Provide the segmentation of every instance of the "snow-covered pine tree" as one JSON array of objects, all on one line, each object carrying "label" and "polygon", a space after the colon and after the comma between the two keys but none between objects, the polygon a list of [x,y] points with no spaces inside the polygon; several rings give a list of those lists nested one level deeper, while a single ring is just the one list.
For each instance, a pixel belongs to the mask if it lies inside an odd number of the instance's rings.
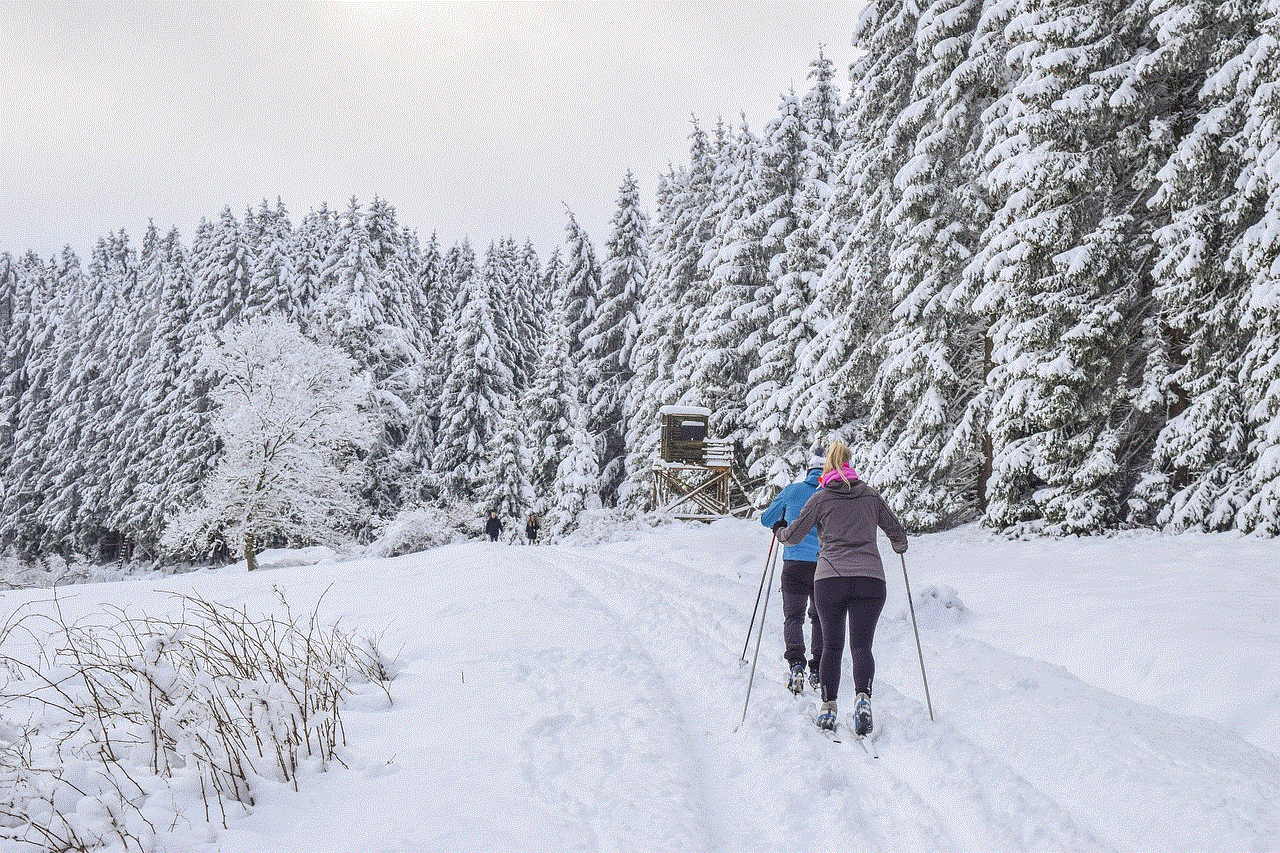
[{"label": "snow-covered pine tree", "polygon": [[408,495],[416,493],[420,488],[423,468],[422,448],[411,440],[423,409],[418,403],[427,363],[422,345],[426,338],[415,303],[414,291],[418,284],[418,265],[420,261],[416,237],[398,223],[395,209],[387,200],[374,196],[364,223],[369,236],[370,252],[379,274],[378,280],[386,319],[394,333],[388,336],[392,345],[373,356],[393,369],[380,368],[372,370],[377,390],[394,395],[395,426],[389,430],[384,422],[387,457],[385,465],[372,458],[374,474],[390,485],[379,487],[377,491],[388,496],[376,507],[381,517],[387,517],[399,510]]},{"label": "snow-covered pine tree", "polygon": [[626,478],[618,490],[619,506],[637,512],[643,511],[651,501],[652,489],[648,484],[651,466],[656,456],[658,436],[657,432],[659,401],[669,376],[670,362],[664,362],[663,353],[669,339],[665,334],[674,309],[668,292],[657,285],[657,254],[667,213],[670,209],[671,183],[675,178],[673,172],[659,178],[656,190],[655,218],[650,240],[651,264],[647,290],[642,296],[639,312],[639,329],[631,360],[633,377],[625,407],[629,413],[625,462]]},{"label": "snow-covered pine tree", "polygon": [[[707,135],[695,122],[690,154],[691,162],[696,156],[705,162],[709,177],[703,182],[698,195],[686,192],[680,202],[694,205],[687,215],[692,223],[687,234],[697,242],[687,245],[687,250],[696,255],[688,269],[690,276],[680,287],[674,310],[683,327],[673,348],[674,358],[670,372],[671,382],[667,393],[674,399],[697,405],[707,404],[709,390],[700,384],[698,373],[704,354],[699,339],[711,322],[708,316],[715,298],[712,271],[726,235],[725,231],[735,218],[729,211],[739,209],[745,198],[746,186],[758,164],[758,140],[752,139],[751,159],[744,163],[734,152],[738,142],[727,134],[723,120],[718,120],[714,131]],[[743,118],[743,135],[750,133]],[[688,176],[695,174],[691,165]]]},{"label": "snow-covered pine tree", "polygon": [[13,309],[17,285],[16,279],[15,260],[9,252],[0,252],[0,334],[4,335],[3,339],[7,340],[12,321]]},{"label": "snow-covered pine tree", "polygon": [[798,104],[793,97],[783,100],[779,119],[770,125],[761,175],[774,174],[769,227],[761,244],[763,259],[767,264],[767,286],[756,294],[754,309],[758,330],[743,346],[755,348],[753,365],[746,384],[746,423],[751,430],[747,473],[781,487],[794,479],[797,468],[806,465],[809,448],[805,430],[796,429],[791,411],[799,390],[798,357],[831,321],[831,306],[820,298],[820,280],[836,253],[831,224],[824,209],[830,199],[836,153],[839,146],[838,89],[832,84],[832,64],[820,53],[809,71],[815,85]]},{"label": "snow-covered pine tree", "polygon": [[1245,503],[1236,517],[1237,528],[1274,537],[1280,535],[1280,2],[1265,0],[1259,4],[1259,33],[1245,50],[1247,62],[1242,64],[1237,88],[1249,92],[1248,108],[1241,138],[1243,169],[1238,185],[1241,190],[1233,220],[1248,224],[1232,247],[1229,263],[1243,273],[1248,285],[1248,297],[1243,303],[1242,326],[1249,338],[1239,368],[1246,417],[1248,472],[1244,484]]},{"label": "snow-covered pine tree", "polygon": [[811,62],[808,77],[813,83],[801,99],[801,116],[808,140],[808,178],[823,185],[820,196],[825,202],[838,169],[838,159],[843,140],[840,127],[842,111],[841,91],[835,80],[836,73],[834,65],[825,55],[824,47],[820,44],[818,57]]},{"label": "snow-covered pine tree", "polygon": [[585,330],[582,357],[584,402],[589,411],[588,430],[603,437],[604,448],[600,468],[601,498],[605,505],[616,505],[618,489],[625,475],[624,464],[629,413],[625,408],[634,374],[631,360],[639,330],[640,302],[646,292],[648,272],[648,222],[641,205],[637,183],[629,171],[620,187],[601,277],[601,288],[596,316]]},{"label": "snow-covered pine tree", "polygon": [[[544,345],[530,385],[523,393],[520,410],[526,422],[525,432],[529,461],[530,505],[536,508],[548,506],[552,502],[556,486],[556,472],[572,436],[572,412],[579,399],[576,369],[569,357],[570,330],[565,316],[564,291],[560,286],[551,296],[551,306],[547,319]],[[557,266],[558,255],[553,254],[548,266],[551,271]]]},{"label": "snow-covered pine tree", "polygon": [[454,414],[446,409],[443,385],[449,377],[457,343],[457,330],[472,279],[476,274],[476,258],[469,241],[465,239],[461,243],[452,246],[442,254],[435,294],[431,302],[437,330],[434,338],[423,388],[433,390],[433,395],[423,399],[426,415],[432,425],[433,441],[431,453],[419,478],[419,492],[424,499],[439,500],[456,497],[444,481],[451,472],[435,468],[441,425]]},{"label": "snow-covered pine tree", "polygon": [[85,552],[77,537],[76,521],[81,506],[80,477],[83,470],[81,439],[84,429],[82,410],[86,388],[82,350],[95,335],[100,320],[97,310],[104,294],[90,288],[101,285],[102,278],[92,279],[85,275],[78,257],[70,248],[65,248],[54,271],[54,290],[65,301],[59,318],[58,361],[51,393],[49,425],[40,444],[37,490],[41,497],[34,519],[40,530],[39,550],[43,553],[56,552],[64,556]]},{"label": "snow-covered pine tree", "polygon": [[676,369],[677,380],[687,376],[689,384],[678,399],[681,404],[711,408],[709,427],[714,436],[741,442],[745,434],[743,418],[747,374],[760,341],[753,337],[759,319],[754,309],[758,294],[769,285],[762,227],[758,215],[767,195],[761,140],[757,139],[743,121],[737,134],[725,140],[719,132],[714,152],[716,166],[710,198],[704,217],[712,223],[709,239],[704,244],[699,266],[700,277],[684,295],[692,319]]},{"label": "snow-covered pine tree", "polygon": [[143,239],[136,271],[130,277],[134,285],[122,291],[116,321],[120,333],[112,336],[122,342],[116,354],[116,380],[113,395],[118,404],[111,416],[109,427],[113,445],[109,458],[106,527],[120,535],[126,546],[126,559],[134,558],[138,543],[148,535],[139,512],[139,487],[146,482],[147,471],[145,465],[153,434],[153,422],[161,413],[154,408],[148,380],[151,370],[148,362],[156,329],[163,320],[159,315],[165,248],[155,224],[150,222]]},{"label": "snow-covered pine tree", "polygon": [[7,468],[14,452],[14,438],[21,415],[21,406],[29,380],[26,370],[35,338],[39,336],[40,306],[51,287],[45,281],[47,274],[44,262],[29,250],[16,260],[7,254],[0,260],[5,296],[3,349],[0,349],[0,466]]},{"label": "snow-covered pine tree", "polygon": [[522,391],[530,382],[537,360],[545,313],[540,307],[540,264],[532,244],[527,241],[523,247],[518,246],[513,238],[507,237],[497,243],[497,256],[501,264],[501,275],[497,280],[504,286],[499,303],[502,309],[504,345],[512,372],[515,390]]},{"label": "snow-covered pine tree", "polygon": [[692,383],[692,371],[698,357],[698,350],[693,340],[710,299],[705,258],[709,244],[715,237],[718,191],[727,172],[720,132],[713,143],[695,120],[690,137],[690,162],[687,169],[667,177],[662,192],[666,198],[654,232],[651,276],[666,306],[655,319],[654,336],[660,345],[655,353],[657,378],[650,395],[656,422],[656,407],[690,398],[700,399],[700,391]]},{"label": "snow-covered pine tree", "polygon": [[[532,296],[528,307],[532,313],[533,320],[540,334],[544,320],[550,310],[550,291],[547,286],[542,263],[531,240],[527,238],[521,249],[518,267],[520,277],[525,281],[524,286]],[[539,350],[535,347],[533,351],[535,355]]]},{"label": "snow-covered pine tree", "polygon": [[886,219],[894,234],[888,280],[893,313],[875,352],[880,358],[868,395],[870,406],[868,432],[878,464],[868,475],[909,529],[934,529],[976,512],[980,492],[981,444],[971,432],[956,432],[967,404],[981,387],[984,354],[983,331],[963,303],[950,299],[988,214],[975,189],[978,169],[974,156],[982,129],[977,118],[992,100],[994,67],[986,55],[971,56],[969,49],[983,8],[978,0],[938,0],[922,10],[916,36],[918,71],[900,130],[914,141],[910,158],[894,178],[901,197]]},{"label": "snow-covered pine tree", "polygon": [[[569,403],[568,439],[557,467],[550,509],[545,516],[544,529],[550,536],[563,535],[576,527],[583,510],[599,509],[601,505],[596,440],[588,431],[586,406],[577,400]],[[571,365],[568,373],[577,373]],[[569,381],[576,386],[576,376]]]},{"label": "snow-covered pine tree", "polygon": [[[446,254],[444,264],[444,295],[447,299],[447,311],[444,319],[443,332],[451,336],[469,296],[469,288],[479,269],[477,259],[473,248],[468,240],[464,240],[461,244],[451,247]],[[452,337],[449,346],[453,346]]]},{"label": "snow-covered pine tree", "polygon": [[[155,546],[166,516],[194,500],[200,482],[211,469],[218,451],[218,438],[211,426],[211,404],[208,395],[212,379],[198,364],[202,351],[213,344],[223,314],[226,295],[204,289],[194,275],[194,263],[184,252],[177,230],[171,230],[163,242],[164,260],[160,271],[158,320],[147,359],[152,372],[147,382],[157,414],[143,467],[147,478],[134,497],[150,522],[138,522],[139,527],[147,531],[146,543]],[[212,234],[212,224],[202,221],[191,252],[205,247]]]},{"label": "snow-covered pine tree", "polygon": [[216,223],[206,225],[203,220],[197,230],[192,249],[192,270],[198,296],[194,303],[198,308],[194,321],[212,334],[240,316],[246,295],[250,292],[254,260],[250,238],[245,225],[238,221],[229,207],[225,206]]},{"label": "snow-covered pine tree", "polygon": [[[15,403],[12,393],[11,384],[14,380],[6,354],[8,344],[14,336],[14,314],[17,309],[18,289],[16,261],[10,253],[3,251],[0,255],[0,334],[7,345],[4,349],[0,349],[0,470],[6,470],[13,453],[13,414]],[[0,476],[0,507],[2,507],[10,492],[7,481]],[[0,554],[4,549],[4,537],[0,534]]]},{"label": "snow-covered pine tree", "polygon": [[379,427],[364,409],[372,394],[367,376],[356,374],[356,363],[338,348],[314,343],[283,317],[269,317],[238,323],[220,334],[220,347],[206,348],[201,365],[223,378],[214,394],[217,410],[215,426],[224,449],[211,476],[202,484],[199,502],[172,517],[161,540],[171,554],[199,557],[208,554],[212,545],[222,541],[231,551],[242,553],[253,570],[258,549],[274,543],[339,545],[349,540],[363,509],[353,493],[360,482],[360,451],[374,442]]},{"label": "snow-covered pine tree", "polygon": [[600,288],[600,269],[590,237],[578,223],[572,211],[566,210],[566,233],[564,246],[566,251],[562,280],[566,296],[566,317],[570,331],[570,354],[576,361],[582,352],[584,341],[584,332],[596,317]]},{"label": "snow-covered pine tree", "polygon": [[[601,269],[589,236],[579,224],[571,211],[566,210],[567,219],[565,244],[566,256],[563,274],[563,285],[565,297],[565,319],[569,329],[570,358],[578,368],[581,376],[596,375],[601,368],[585,350],[588,333],[599,314],[601,287]],[[596,442],[597,470],[604,451],[602,435],[592,433]],[[585,429],[591,430],[590,414],[588,410]]]},{"label": "snow-covered pine tree", "polygon": [[[94,355],[98,339],[105,324],[104,314],[107,300],[105,269],[97,269],[94,274],[85,274],[75,254],[65,250],[55,276],[54,290],[67,296],[68,304],[63,319],[65,336],[52,395],[50,422],[43,448],[39,478],[41,499],[36,510],[36,522],[43,530],[41,545],[64,554],[84,554],[90,546],[79,523],[84,501],[83,482],[95,395],[101,384]],[[107,251],[105,240],[100,238],[95,247],[93,267],[104,268]]]},{"label": "snow-covered pine tree", "polygon": [[410,247],[405,230],[398,224],[395,208],[383,198],[375,196],[363,223],[368,234],[370,255],[377,268],[382,289],[381,299],[384,305],[387,321],[397,328],[410,332],[409,344],[416,350],[423,333],[418,328],[411,290],[414,284],[416,259]]},{"label": "snow-covered pine tree", "polygon": [[95,307],[95,335],[80,351],[82,434],[76,453],[84,462],[84,470],[79,476],[80,507],[77,517],[77,536],[87,554],[108,560],[126,557],[123,540],[108,524],[112,510],[111,479],[112,460],[122,452],[113,417],[122,407],[133,408],[134,389],[125,388],[123,380],[135,352],[134,334],[141,326],[138,307],[133,304],[138,288],[138,259],[126,233],[121,230],[98,242],[90,270],[90,277],[100,279],[101,284],[91,284],[91,290],[101,293],[103,298]]},{"label": "snow-covered pine tree", "polygon": [[[1249,435],[1248,456],[1250,465],[1245,486],[1247,500],[1236,517],[1236,527],[1244,531],[1275,537],[1280,535],[1280,354],[1280,280],[1263,265],[1254,279],[1243,320],[1245,329],[1252,335],[1240,368]],[[1270,235],[1262,239],[1273,241],[1280,187],[1267,187],[1269,195],[1267,217],[1273,220]],[[1257,254],[1277,257],[1277,247],[1272,245]],[[1273,174],[1269,179],[1273,183],[1276,179]]]},{"label": "snow-covered pine tree", "polygon": [[52,412],[52,396],[58,361],[57,341],[62,306],[68,295],[55,290],[53,278],[54,262],[45,263],[30,251],[15,261],[7,255],[0,261],[0,274],[8,283],[0,289],[7,294],[5,344],[0,360],[0,480],[0,553],[13,552],[24,561],[38,558],[41,532],[35,516],[43,496],[39,490],[41,456],[38,448],[48,429]]},{"label": "snow-covered pine tree", "polygon": [[[427,333],[425,312],[420,287],[423,282],[423,272],[422,265],[428,261],[416,232],[406,226],[401,228],[399,245],[401,254],[399,262],[404,274],[397,297],[403,304],[401,309],[407,314],[405,321],[413,336],[412,344],[425,362],[429,344]],[[438,252],[433,262],[438,264]]]},{"label": "snow-covered pine tree", "polygon": [[1229,270],[1221,247],[1231,242],[1233,209],[1241,167],[1239,135],[1247,114],[1248,91],[1236,88],[1233,72],[1253,30],[1252,10],[1235,4],[1202,3],[1197,0],[1168,0],[1155,5],[1151,28],[1158,39],[1154,51],[1139,60],[1139,71],[1154,87],[1179,82],[1169,93],[1169,106],[1161,120],[1153,124],[1152,137],[1173,149],[1159,175],[1159,189],[1147,204],[1165,220],[1154,232],[1162,253],[1153,266],[1153,300],[1164,350],[1158,369],[1155,406],[1167,406],[1167,418],[1150,451],[1151,470],[1135,496],[1155,521],[1171,529],[1230,529],[1244,500],[1241,485],[1246,467],[1245,414],[1237,367],[1244,347],[1241,320],[1246,283],[1239,270]]},{"label": "snow-covered pine tree", "polygon": [[508,385],[500,392],[505,404],[494,412],[491,436],[484,450],[491,472],[484,492],[493,496],[485,502],[485,510],[499,509],[500,513],[516,517],[522,513],[524,495],[527,491],[528,474],[525,468],[524,439],[520,431],[520,419],[517,407],[523,384],[528,384],[527,371],[523,362],[524,350],[518,335],[522,330],[515,303],[523,297],[518,279],[518,249],[513,240],[508,238],[490,244],[481,272],[493,309],[495,355],[502,365],[500,375],[510,377]]},{"label": "snow-covered pine tree", "polygon": [[300,319],[300,307],[296,298],[297,258],[293,255],[298,246],[287,211],[282,201],[278,200],[273,210],[264,198],[255,217],[256,231],[248,298],[242,310],[242,317],[278,316],[296,321]]},{"label": "snow-covered pine tree", "polygon": [[555,301],[559,292],[564,285],[564,265],[561,255],[561,247],[557,246],[553,250],[548,259],[540,279],[542,299],[541,305],[547,310],[549,316],[555,309]]},{"label": "snow-covered pine tree", "polygon": [[[851,223],[833,216],[835,195],[844,163],[850,155],[853,146],[846,137],[845,116],[854,107],[850,101],[842,101],[838,86],[834,82],[834,67],[820,47],[818,58],[811,63],[808,77],[814,81],[802,101],[802,117],[808,134],[807,173],[802,198],[797,201],[797,230],[807,230],[807,234],[793,234],[795,245],[786,248],[793,255],[783,261],[782,274],[797,273],[803,278],[808,270],[818,271],[818,277],[807,281],[802,298],[808,300],[800,316],[800,329],[787,356],[791,371],[785,385],[780,387],[780,397],[786,401],[787,408],[780,423],[797,438],[807,433],[799,417],[805,392],[815,381],[800,368],[812,364],[814,339],[833,322],[833,303],[825,277],[841,247],[847,245]],[[796,466],[806,464],[800,456],[804,448],[794,448]],[[816,210],[810,208],[815,200],[819,205]]]},{"label": "snow-covered pine tree", "polygon": [[321,293],[321,281],[327,259],[338,232],[339,224],[337,215],[323,204],[319,210],[310,211],[294,231],[291,255],[294,267],[293,291],[294,315],[304,333],[309,333],[309,320],[313,305]]},{"label": "snow-covered pine tree", "polygon": [[[33,305],[38,317],[29,358],[25,369],[27,385],[24,398],[19,404],[20,416],[14,435],[12,459],[5,477],[7,492],[17,495],[23,512],[15,521],[21,535],[18,552],[32,559],[43,555],[47,531],[38,521],[38,511],[46,499],[42,478],[47,465],[43,449],[53,422],[56,390],[68,347],[64,314],[74,295],[59,287],[58,259],[50,259],[40,280],[44,287]],[[7,501],[2,514],[8,515]]]},{"label": "snow-covered pine tree", "polygon": [[[486,458],[492,437],[500,427],[502,413],[509,412],[512,376],[499,354],[489,287],[481,270],[472,268],[469,279],[462,283],[461,311],[453,325],[453,352],[440,403],[440,421],[431,466],[444,497],[475,501],[488,494],[494,481],[494,461]],[[465,261],[458,266],[459,273],[467,268]]]},{"label": "snow-covered pine tree", "polygon": [[406,326],[409,310],[403,284],[394,279],[399,248],[390,244],[398,239],[399,229],[387,221],[391,215],[383,204],[377,224],[378,243],[374,243],[359,202],[352,198],[322,270],[320,295],[312,306],[309,328],[315,341],[342,348],[373,381],[376,414],[382,426],[381,439],[371,447],[363,495],[375,517],[389,517],[399,508],[413,472],[400,451],[408,432],[410,407],[416,391],[422,358],[413,345],[414,333]]},{"label": "snow-covered pine tree", "polygon": [[526,381],[523,359],[523,349],[518,340],[516,313],[513,303],[515,299],[517,258],[514,243],[505,239],[489,243],[481,269],[481,273],[489,290],[490,303],[493,307],[495,339],[497,343],[497,354],[512,377],[513,389],[519,389]]},{"label": "snow-covered pine tree", "polygon": [[519,295],[519,310],[517,314],[518,339],[524,350],[524,362],[527,374],[526,385],[532,380],[532,376],[541,357],[542,347],[547,335],[547,324],[552,312],[553,295],[563,280],[563,265],[560,258],[559,247],[554,248],[551,256],[544,267],[531,240],[526,239],[519,252],[516,267],[516,278]]},{"label": "snow-covered pine tree", "polygon": [[792,384],[791,430],[796,434],[818,436],[838,432],[855,450],[857,458],[866,460],[868,452],[860,425],[866,414],[866,391],[876,363],[871,351],[887,320],[887,297],[883,287],[893,234],[886,220],[898,197],[893,178],[908,158],[910,141],[898,131],[899,118],[908,104],[918,62],[914,42],[919,6],[900,0],[878,0],[867,5],[854,32],[854,44],[862,53],[850,68],[851,89],[842,113],[837,170],[823,217],[830,234],[835,235],[837,251],[819,282],[818,300],[829,308],[831,319],[797,356],[796,377]]},{"label": "snow-covered pine tree", "polygon": [[439,275],[442,260],[437,237],[433,232],[426,245],[422,244],[416,232],[405,228],[402,240],[406,256],[409,277],[405,287],[409,310],[413,318],[412,326],[419,337],[414,344],[427,360],[435,327],[430,305]]},{"label": "snow-covered pine tree", "polygon": [[527,239],[516,255],[515,272],[515,285],[512,302],[517,342],[521,349],[520,363],[522,367],[521,388],[528,385],[536,368],[545,334],[545,325],[550,312],[550,292],[545,284],[541,262],[531,240]]},{"label": "snow-covered pine tree", "polygon": [[677,375],[676,365],[690,332],[687,323],[693,307],[685,299],[695,284],[706,243],[712,238],[710,212],[716,165],[707,147],[707,137],[695,121],[691,141],[691,166],[684,170],[671,169],[657,181],[655,214],[651,231],[649,287],[640,311],[640,330],[631,361],[635,375],[628,409],[633,412],[627,437],[626,480],[620,488],[619,504],[637,511],[649,506],[652,498],[651,465],[657,460],[660,437],[659,408],[674,403],[689,384]]},{"label": "snow-covered pine tree", "polygon": [[1007,119],[986,158],[990,171],[983,183],[1001,202],[968,273],[982,279],[985,287],[972,304],[977,312],[991,317],[992,365],[988,378],[993,465],[985,522],[1000,529],[1032,520],[1057,533],[1092,533],[1116,525],[1122,519],[1135,472],[1129,454],[1150,437],[1145,419],[1134,415],[1133,389],[1140,384],[1144,362],[1139,347],[1153,245],[1135,210],[1144,199],[1133,178],[1145,162],[1140,149],[1151,114],[1150,103],[1130,85],[1134,58],[1144,49],[1145,23],[1142,6],[1119,1],[1083,3],[1016,15],[1004,31],[1014,45],[1012,67],[1018,78],[1009,98]]},{"label": "snow-covered pine tree", "polygon": [[116,506],[113,524],[132,539],[143,554],[156,554],[164,519],[180,505],[193,500],[199,481],[212,464],[212,458],[199,456],[195,449],[212,442],[196,430],[207,423],[207,401],[203,396],[205,385],[196,366],[204,342],[192,336],[191,271],[178,231],[172,228],[155,246],[142,270],[148,292],[155,292],[158,304],[148,351],[141,360],[145,370],[138,381],[145,391],[141,405],[140,453],[133,463],[136,482],[131,499]]},{"label": "snow-covered pine tree", "polygon": [[430,461],[435,445],[435,432],[443,383],[448,367],[447,353],[452,349],[445,347],[441,332],[448,300],[444,297],[443,260],[436,237],[433,233],[427,245],[419,251],[414,282],[410,294],[410,302],[416,317],[415,326],[421,336],[417,346],[422,358],[419,387],[412,401],[408,432],[403,448],[412,474],[408,488],[414,500],[428,500],[430,495]]},{"label": "snow-covered pine tree", "polygon": [[805,435],[795,430],[790,419],[797,354],[806,348],[830,319],[825,305],[817,300],[818,283],[836,250],[822,217],[824,183],[812,178],[804,183],[794,209],[794,228],[784,241],[784,251],[774,261],[778,276],[771,310],[773,316],[761,337],[757,360],[747,379],[745,421],[752,426],[747,434],[748,475],[752,480],[763,477],[768,485],[780,488],[795,480],[796,472],[807,465],[810,448]]},{"label": "snow-covered pine tree", "polygon": [[444,259],[436,234],[432,233],[428,242],[420,250],[412,302],[418,315],[417,325],[423,336],[421,350],[429,363],[432,359],[432,344],[437,341],[445,322],[445,316],[449,309],[449,302],[444,297]]},{"label": "snow-covered pine tree", "polygon": [[[1015,83],[1002,58],[1010,54],[1012,47],[1007,37],[1007,29],[1014,17],[1025,10],[1021,0],[998,0],[985,3],[967,57],[955,78],[979,92],[985,105],[976,120],[979,138],[971,147],[968,157],[972,162],[975,176],[971,190],[978,214],[973,230],[985,232],[990,225],[994,210],[1003,204],[1003,198],[989,189],[982,179],[989,169],[988,158],[1007,138]],[[991,371],[992,338],[990,333],[993,317],[973,310],[974,299],[986,283],[966,265],[965,272],[954,281],[946,309],[955,317],[971,317],[981,338],[983,352],[981,364],[967,376],[961,375],[966,402],[946,452],[949,458],[960,458],[976,444],[980,454],[973,499],[984,514],[988,505],[994,450],[989,427],[993,397],[987,378]]]},{"label": "snow-covered pine tree", "polygon": [[483,499],[484,510],[496,510],[501,518],[520,518],[529,507],[533,490],[529,481],[530,455],[526,446],[527,425],[523,421],[523,414],[513,398],[506,409],[497,413],[497,421],[494,432],[485,450],[485,457],[491,461],[494,475],[487,488],[487,498]]}]

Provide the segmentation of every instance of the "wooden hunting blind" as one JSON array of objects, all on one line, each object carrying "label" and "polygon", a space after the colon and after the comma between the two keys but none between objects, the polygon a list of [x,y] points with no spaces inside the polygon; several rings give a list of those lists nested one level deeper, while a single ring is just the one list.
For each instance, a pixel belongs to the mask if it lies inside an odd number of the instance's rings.
[{"label": "wooden hunting blind", "polygon": [[709,520],[727,515],[749,516],[754,509],[733,472],[734,451],[731,441],[707,437],[711,410],[702,407],[664,406],[659,411],[661,419],[660,460],[653,470],[655,508],[678,518]]},{"label": "wooden hunting blind", "polygon": [[662,421],[661,446],[661,457],[664,461],[678,463],[702,464],[710,413],[709,409],[671,406],[661,408],[660,413]]}]

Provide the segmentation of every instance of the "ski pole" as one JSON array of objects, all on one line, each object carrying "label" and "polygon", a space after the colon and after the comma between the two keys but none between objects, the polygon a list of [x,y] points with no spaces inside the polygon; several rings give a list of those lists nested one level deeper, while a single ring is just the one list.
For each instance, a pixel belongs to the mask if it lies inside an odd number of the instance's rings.
[{"label": "ski pole", "polygon": [[765,618],[772,585],[773,572],[777,559],[771,546],[768,567],[769,582],[764,595],[764,605],[761,611],[759,627],[757,633],[755,651],[753,658],[742,718],[739,727],[745,722],[749,700],[765,622]]},{"label": "ski pole", "polygon": [[769,569],[769,565],[772,559],[773,550],[776,537],[771,537],[769,551],[763,571],[751,619],[744,643],[744,647],[740,659],[740,664],[746,664],[746,651],[750,641],[750,636],[754,627],[756,615],[759,605],[761,596],[765,583],[765,576]]},{"label": "ski pole", "polygon": [[920,664],[925,693],[931,722],[935,721],[929,691],[916,619],[913,600],[907,575],[904,555],[900,553],[904,577],[904,584],[906,588]]}]

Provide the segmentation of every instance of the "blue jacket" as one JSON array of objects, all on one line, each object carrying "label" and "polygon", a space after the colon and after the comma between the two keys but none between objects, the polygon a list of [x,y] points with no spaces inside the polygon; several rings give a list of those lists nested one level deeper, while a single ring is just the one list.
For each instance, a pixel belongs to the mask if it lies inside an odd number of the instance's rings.
[{"label": "blue jacket", "polygon": [[[771,529],[774,523],[784,517],[790,522],[796,519],[809,499],[818,489],[818,483],[822,470],[817,468],[811,468],[805,480],[786,486],[760,517],[762,525]],[[813,527],[799,544],[785,546],[782,559],[812,562],[817,562],[820,546],[817,528]]]}]

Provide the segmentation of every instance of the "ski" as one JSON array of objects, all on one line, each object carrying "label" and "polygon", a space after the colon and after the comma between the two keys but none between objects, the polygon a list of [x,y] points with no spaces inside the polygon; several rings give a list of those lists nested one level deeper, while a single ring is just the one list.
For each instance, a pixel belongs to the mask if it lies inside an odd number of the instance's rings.
[{"label": "ski", "polygon": [[[868,736],[860,735],[855,737],[858,745],[869,758],[879,759],[878,751],[873,740]],[[871,748],[868,749],[867,743],[871,742]]]}]

